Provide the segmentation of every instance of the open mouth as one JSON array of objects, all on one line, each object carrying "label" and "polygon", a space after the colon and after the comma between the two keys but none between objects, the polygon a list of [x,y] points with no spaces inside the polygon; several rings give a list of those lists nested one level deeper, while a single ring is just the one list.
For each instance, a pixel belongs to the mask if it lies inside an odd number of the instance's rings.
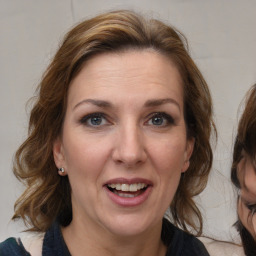
[{"label": "open mouth", "polygon": [[113,193],[121,197],[128,198],[133,198],[140,195],[146,191],[149,186],[147,184],[143,183],[126,184],[122,184],[118,183],[119,184],[107,184],[107,188]]}]

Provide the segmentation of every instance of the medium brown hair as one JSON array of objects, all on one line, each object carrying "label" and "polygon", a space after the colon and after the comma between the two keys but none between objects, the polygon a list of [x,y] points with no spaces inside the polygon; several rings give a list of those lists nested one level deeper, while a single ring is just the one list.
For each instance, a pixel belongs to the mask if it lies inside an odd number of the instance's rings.
[{"label": "medium brown hair", "polygon": [[[242,151],[244,150],[250,159],[251,159],[256,173],[256,84],[251,87],[251,88],[246,95],[245,100],[245,107],[241,117],[238,125],[237,134],[234,146],[233,155],[233,161],[231,171],[231,179],[233,183],[237,188],[242,188],[238,176],[238,171],[237,167],[242,157]],[[238,231],[240,235],[242,242],[245,254],[249,256],[256,255],[256,242],[250,233],[246,230],[241,221],[238,217],[238,221],[234,224]]]},{"label": "medium brown hair", "polygon": [[80,23],[76,26],[65,36],[64,40],[44,75],[38,89],[38,98],[31,112],[29,124],[29,134],[27,139],[17,151],[14,166],[14,173],[19,179],[24,180],[27,187],[24,193],[16,202],[14,218],[22,217],[26,224],[32,224],[31,230],[46,231],[57,217],[61,225],[68,225],[72,219],[71,201],[70,196],[71,191],[68,178],[58,176],[56,167],[54,162],[52,149],[54,141],[61,132],[63,120],[65,114],[68,89],[71,81],[80,71],[84,62],[96,54],[134,49],[138,50],[151,48],[169,58],[177,67],[183,80],[184,102],[184,114],[188,137],[195,137],[195,143],[194,150],[190,160],[190,166],[186,173],[182,175],[178,189],[172,202],[170,208],[174,223],[188,232],[193,230],[199,235],[202,230],[202,216],[192,197],[197,195],[205,188],[212,163],[212,152],[210,142],[211,130],[215,128],[212,118],[212,101],[208,87],[202,75],[188,53],[185,37],[175,29],[155,19],[147,20],[141,16],[131,11],[115,11],[100,15]]},{"label": "medium brown hair", "polygon": [[242,155],[242,150],[244,150],[251,160],[256,170],[256,84],[251,87],[251,88],[246,95],[245,100],[245,107],[242,115],[239,122],[238,127],[237,134],[234,146],[233,155],[233,161],[231,171],[231,179],[234,185],[238,188],[240,188],[240,184],[239,182],[237,170],[237,166],[241,159]]}]

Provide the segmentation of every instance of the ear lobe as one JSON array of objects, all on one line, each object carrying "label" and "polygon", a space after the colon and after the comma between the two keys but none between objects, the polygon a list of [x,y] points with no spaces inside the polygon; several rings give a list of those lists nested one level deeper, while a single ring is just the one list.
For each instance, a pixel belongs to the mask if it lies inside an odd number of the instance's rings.
[{"label": "ear lobe", "polygon": [[53,146],[53,155],[55,164],[58,169],[64,166],[65,162],[65,158],[63,153],[62,142],[60,138],[59,137],[54,141]]},{"label": "ear lobe", "polygon": [[181,171],[182,173],[186,172],[189,167],[190,163],[190,158],[193,152],[195,142],[195,138],[193,137],[189,139],[188,138],[187,142],[185,154],[183,167]]}]

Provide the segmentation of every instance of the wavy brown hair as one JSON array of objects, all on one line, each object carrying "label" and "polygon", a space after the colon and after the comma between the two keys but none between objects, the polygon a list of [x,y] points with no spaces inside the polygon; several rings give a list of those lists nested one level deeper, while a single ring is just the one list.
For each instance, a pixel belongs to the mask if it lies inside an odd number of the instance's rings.
[{"label": "wavy brown hair", "polygon": [[[255,171],[256,175],[256,84],[251,87],[251,88],[246,95],[245,100],[245,107],[239,122],[238,127],[237,134],[234,146],[233,155],[233,161],[231,171],[231,179],[233,183],[236,187],[240,189],[241,185],[239,181],[237,167],[242,157],[242,151],[244,150],[248,156],[252,161]],[[251,235],[246,229],[243,225],[239,218],[235,225],[237,229],[240,234],[244,249],[245,253],[249,256],[252,255],[256,255],[256,242]]]},{"label": "wavy brown hair", "polygon": [[187,128],[187,136],[195,138],[194,150],[190,160],[190,166],[186,173],[182,176],[178,189],[170,206],[171,213],[175,224],[188,232],[193,231],[200,235],[202,228],[202,216],[192,197],[197,195],[205,188],[212,163],[212,152],[210,143],[211,131],[216,131],[212,117],[212,101],[208,87],[202,75],[188,53],[186,39],[180,32],[158,20],[145,18],[131,11],[115,11],[103,14],[82,22],[68,32],[56,54],[43,76],[38,88],[38,96],[30,115],[28,139],[19,147],[15,157],[14,172],[17,177],[25,182],[26,190],[16,202],[14,219],[21,217],[26,223],[32,226],[30,230],[39,231],[46,231],[54,220],[58,219],[61,225],[68,225],[72,219],[71,190],[68,178],[59,176],[54,162],[52,149],[54,141],[61,132],[63,120],[65,114],[68,89],[71,81],[80,71],[85,61],[97,54],[108,52],[124,51],[128,49],[138,50],[151,48],[169,58],[177,67],[183,80],[184,100],[184,115]]},{"label": "wavy brown hair", "polygon": [[256,170],[256,84],[251,87],[251,88],[247,93],[245,99],[245,107],[242,115],[239,122],[238,127],[237,134],[234,146],[233,155],[233,161],[231,171],[231,179],[234,185],[238,188],[240,188],[240,184],[239,182],[237,170],[237,166],[241,159],[242,155],[242,150],[244,150],[250,158]]}]

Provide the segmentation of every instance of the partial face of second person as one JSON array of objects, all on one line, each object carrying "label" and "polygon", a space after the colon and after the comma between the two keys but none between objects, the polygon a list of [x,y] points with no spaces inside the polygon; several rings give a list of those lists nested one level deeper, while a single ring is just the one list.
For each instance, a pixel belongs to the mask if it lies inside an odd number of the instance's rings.
[{"label": "partial face of second person", "polygon": [[149,49],[141,51],[131,50],[120,53],[107,53],[96,56],[85,63],[81,71],[71,82],[68,94],[67,108],[61,136],[54,144],[54,154],[56,165],[65,168],[72,188],[72,197],[73,219],[70,225],[84,227],[91,232],[101,232],[126,237],[161,230],[162,218],[173,198],[180,180],[181,173],[186,171],[189,165],[189,159],[192,153],[194,141],[187,139],[184,115],[183,89],[181,77],[175,65],[163,55]]},{"label": "partial face of second person", "polygon": [[255,167],[252,162],[251,158],[243,150],[242,154],[242,158],[238,165],[238,176],[241,188],[240,193],[238,204],[238,211],[239,217],[244,227],[250,232],[256,242],[256,172]]}]

